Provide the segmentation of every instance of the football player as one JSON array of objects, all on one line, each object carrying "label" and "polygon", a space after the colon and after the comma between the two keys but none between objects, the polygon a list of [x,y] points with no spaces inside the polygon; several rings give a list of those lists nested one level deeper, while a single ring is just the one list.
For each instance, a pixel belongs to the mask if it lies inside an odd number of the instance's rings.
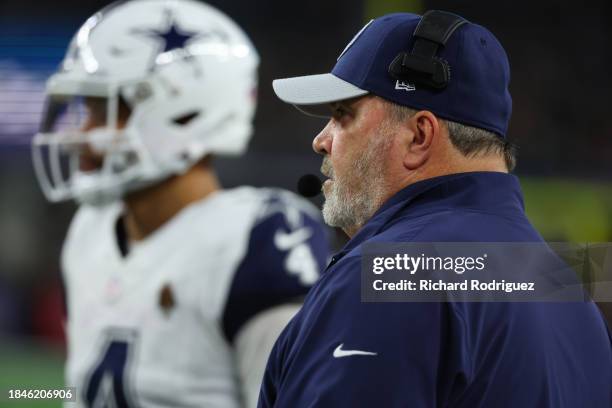
[{"label": "football player", "polygon": [[66,368],[66,385],[76,387],[78,407],[232,407],[256,405],[262,373],[270,350],[279,332],[299,307],[299,301],[319,275],[327,256],[327,240],[316,208],[285,190],[243,187],[222,191],[212,166],[211,156],[243,154],[250,136],[255,105],[257,53],[244,32],[228,17],[208,5],[189,0],[137,0],[114,4],[90,17],[76,33],[61,67],[47,82],[48,101],[40,132],[33,139],[33,162],[41,186],[49,201],[75,199],[81,204],[70,226],[62,254],[62,266],[67,295],[68,358]]}]

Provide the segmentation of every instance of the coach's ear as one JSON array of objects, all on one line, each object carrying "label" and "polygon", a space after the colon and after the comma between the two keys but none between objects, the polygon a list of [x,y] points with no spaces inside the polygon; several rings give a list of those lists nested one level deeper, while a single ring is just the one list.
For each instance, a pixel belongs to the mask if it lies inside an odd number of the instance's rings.
[{"label": "coach's ear", "polygon": [[441,131],[440,123],[435,115],[428,111],[419,111],[401,124],[406,129],[402,133],[404,139],[402,143],[405,147],[403,162],[405,168],[412,171],[422,167],[427,161],[431,155],[432,151],[433,142],[439,135]]}]

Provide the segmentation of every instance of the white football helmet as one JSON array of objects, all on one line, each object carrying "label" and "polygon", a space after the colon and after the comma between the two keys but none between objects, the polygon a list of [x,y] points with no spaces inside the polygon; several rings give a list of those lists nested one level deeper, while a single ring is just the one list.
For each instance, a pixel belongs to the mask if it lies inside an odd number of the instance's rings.
[{"label": "white football helmet", "polygon": [[[75,35],[59,70],[47,82],[47,108],[38,133],[32,141],[33,161],[38,180],[47,198],[53,202],[74,198],[92,204],[103,203],[187,170],[207,154],[234,155],[244,153],[252,131],[252,119],[255,112],[258,56],[248,37],[234,21],[211,6],[192,0],[135,0],[127,2],[114,3],[89,18]],[[83,100],[88,98],[103,98],[105,125],[91,130],[83,129]],[[102,157],[101,165],[85,171],[80,164],[80,157],[85,147]],[[119,103],[126,103],[132,110],[124,128],[117,130]]]}]

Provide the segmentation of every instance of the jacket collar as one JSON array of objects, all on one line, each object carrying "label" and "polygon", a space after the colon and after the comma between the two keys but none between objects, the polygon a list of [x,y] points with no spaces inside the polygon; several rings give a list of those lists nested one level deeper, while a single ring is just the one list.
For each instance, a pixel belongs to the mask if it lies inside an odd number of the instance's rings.
[{"label": "jacket collar", "polygon": [[423,180],[410,185],[399,191],[384,203],[371,218],[345,246],[333,257],[328,268],[352,250],[379,233],[384,230],[387,225],[400,215],[417,216],[450,208],[457,209],[463,208],[484,211],[497,214],[524,213],[524,205],[518,177],[510,174],[498,172],[470,172],[447,175]]}]

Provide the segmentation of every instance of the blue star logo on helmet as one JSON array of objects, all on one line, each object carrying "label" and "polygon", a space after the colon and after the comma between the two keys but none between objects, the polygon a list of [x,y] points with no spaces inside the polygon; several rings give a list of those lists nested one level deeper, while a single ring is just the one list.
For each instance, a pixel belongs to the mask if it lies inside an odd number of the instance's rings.
[{"label": "blue star logo on helmet", "polygon": [[157,59],[161,54],[178,50],[185,50],[184,57],[189,57],[190,55],[187,50],[188,43],[203,36],[204,33],[189,31],[180,27],[172,11],[173,10],[165,10],[166,20],[165,28],[159,29],[137,29],[132,31],[133,33],[145,36],[157,40],[159,45],[154,57],[152,68],[156,65]]},{"label": "blue star logo on helmet", "polygon": [[158,65],[168,62],[177,58],[189,61],[193,55],[189,48],[190,44],[196,40],[213,39],[222,43],[227,43],[229,40],[226,33],[217,29],[213,29],[202,32],[194,32],[181,28],[171,9],[165,9],[166,20],[165,27],[160,29],[144,28],[132,29],[132,33],[153,39],[158,42],[158,48],[154,54],[150,69],[153,70]]},{"label": "blue star logo on helmet", "polygon": [[170,25],[164,30],[150,30],[144,33],[152,37],[155,37],[163,41],[163,47],[159,53],[162,53],[185,47],[187,43],[199,35],[199,33],[186,31],[180,28],[173,16],[171,11],[167,11],[168,18]]}]

